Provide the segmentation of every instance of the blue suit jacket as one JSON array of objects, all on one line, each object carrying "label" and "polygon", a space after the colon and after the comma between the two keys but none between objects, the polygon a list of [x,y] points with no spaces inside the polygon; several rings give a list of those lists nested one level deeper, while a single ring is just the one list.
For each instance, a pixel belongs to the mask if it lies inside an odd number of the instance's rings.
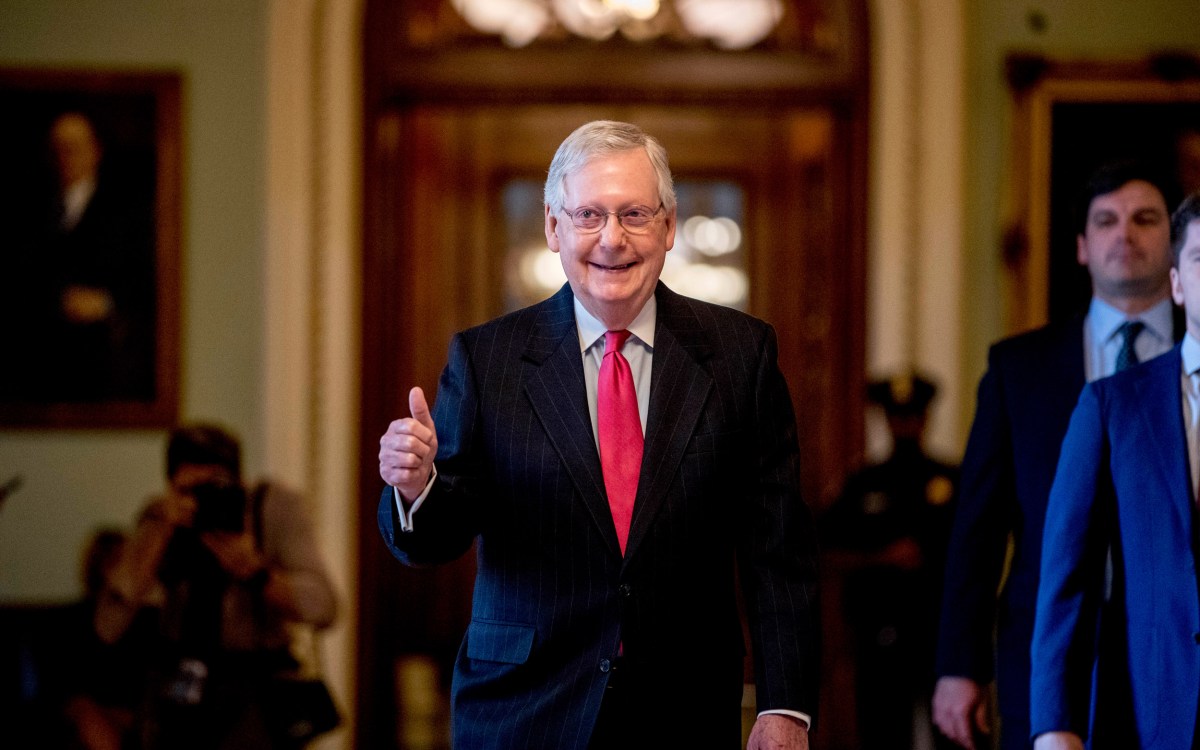
[{"label": "blue suit jacket", "polygon": [[567,285],[551,299],[454,336],[434,407],[439,440],[437,483],[416,516],[413,533],[398,530],[389,489],[379,503],[379,528],[396,557],[409,564],[437,563],[462,555],[477,538],[477,574],[471,621],[456,663],[452,692],[454,745],[465,748],[586,748],[619,648],[633,705],[644,708],[647,746],[659,741],[682,748],[739,742],[744,648],[735,592],[735,569],[740,571],[754,653],[759,709],[787,708],[815,714],[817,677],[814,540],[810,515],[799,494],[795,422],[787,387],[777,366],[774,331],[766,324],[743,314],[676,295],[660,284],[656,292],[658,313],[643,463],[626,554],[621,556],[606,497],[588,410],[571,292]]},{"label": "blue suit jacket", "polygon": [[[996,676],[1004,748],[1028,748],[1029,656],[1041,554],[1043,519],[1062,439],[1085,378],[1083,356],[1083,317],[1052,325],[999,342],[989,351],[988,368],[978,387],[977,407],[961,469],[958,504],[948,553],[936,666],[939,675],[966,676],[984,685]],[[1014,537],[1014,553],[1004,587],[997,601],[1009,533]]]},{"label": "blue suit jacket", "polygon": [[[1094,618],[1102,596],[1105,550],[1111,543],[1114,551],[1114,601],[1122,605],[1128,632],[1126,654],[1137,738],[1144,750],[1192,747],[1200,685],[1200,612],[1194,551],[1194,514],[1180,391],[1181,356],[1178,346],[1169,353],[1133,369],[1090,384],[1082,391],[1065,439],[1047,511],[1035,634],[1032,653],[1031,713],[1033,733],[1066,729],[1086,736],[1090,677],[1095,635]],[[1093,747],[1105,739],[1097,734]]]}]

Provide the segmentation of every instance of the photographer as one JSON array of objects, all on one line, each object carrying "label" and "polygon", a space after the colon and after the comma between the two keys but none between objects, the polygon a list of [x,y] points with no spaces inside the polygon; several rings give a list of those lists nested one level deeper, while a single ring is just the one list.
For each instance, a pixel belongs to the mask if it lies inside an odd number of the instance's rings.
[{"label": "photographer", "polygon": [[236,439],[218,427],[194,424],[172,432],[167,449],[167,493],[151,500],[142,511],[133,537],[110,577],[97,609],[95,627],[102,641],[113,642],[126,630],[139,606],[161,598],[160,632],[164,645],[145,705],[142,734],[147,748],[285,748],[293,745],[273,731],[267,707],[272,678],[296,664],[289,651],[289,626],[301,623],[324,629],[336,617],[333,587],[317,549],[303,500],[294,493],[269,482],[246,488],[241,479],[240,447]]}]

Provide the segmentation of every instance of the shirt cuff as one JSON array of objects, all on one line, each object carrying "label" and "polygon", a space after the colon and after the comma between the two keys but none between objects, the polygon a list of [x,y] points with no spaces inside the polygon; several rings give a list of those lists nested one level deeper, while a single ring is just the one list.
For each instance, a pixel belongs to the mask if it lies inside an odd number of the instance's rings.
[{"label": "shirt cuff", "polygon": [[407,508],[403,499],[399,494],[398,489],[393,486],[394,504],[399,522],[401,531],[408,533],[413,532],[413,517],[416,512],[430,492],[437,477],[436,464],[432,468],[430,479],[421,493]]},{"label": "shirt cuff", "polygon": [[812,721],[810,715],[801,712],[783,709],[775,709],[762,711],[758,713],[759,717],[770,714],[776,714],[788,716],[798,719],[804,724],[806,728],[811,728]]}]

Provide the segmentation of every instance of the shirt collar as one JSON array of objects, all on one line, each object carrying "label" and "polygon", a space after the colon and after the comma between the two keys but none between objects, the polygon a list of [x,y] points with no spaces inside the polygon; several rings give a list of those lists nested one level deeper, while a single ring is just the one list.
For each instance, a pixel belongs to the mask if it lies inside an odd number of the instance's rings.
[{"label": "shirt collar", "polygon": [[[604,324],[588,312],[576,296],[574,302],[575,317],[581,353],[586,351],[604,336],[607,330]],[[653,350],[656,323],[656,315],[657,305],[655,296],[651,295],[639,313],[627,328],[634,336]]]},{"label": "shirt collar", "polygon": [[1184,375],[1191,375],[1200,369],[1200,342],[1189,332],[1184,337],[1181,348],[1181,352]]},{"label": "shirt collar", "polygon": [[1124,313],[1097,297],[1092,296],[1088,312],[1088,319],[1094,340],[1102,345],[1111,339],[1116,334],[1119,327],[1128,320],[1135,319],[1144,323],[1147,329],[1158,339],[1164,341],[1172,341],[1174,325],[1172,301],[1167,297],[1149,309],[1131,318],[1127,318]]}]

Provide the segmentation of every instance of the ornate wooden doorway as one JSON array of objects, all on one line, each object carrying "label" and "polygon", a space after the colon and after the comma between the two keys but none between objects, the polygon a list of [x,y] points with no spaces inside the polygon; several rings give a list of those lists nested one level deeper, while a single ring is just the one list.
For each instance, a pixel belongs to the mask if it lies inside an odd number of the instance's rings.
[{"label": "ornate wooden doorway", "polygon": [[[438,36],[418,24],[421,38],[414,42],[413,19],[440,19],[400,2],[368,3],[367,28],[363,414],[362,445],[372,446],[390,419],[405,413],[407,387],[418,384],[433,393],[452,332],[492,317],[513,303],[503,281],[513,264],[511,196],[525,186],[540,184],[557,143],[579,124],[601,117],[635,121],[664,142],[680,185],[718,186],[740,212],[747,310],[774,323],[800,426],[806,498],[816,512],[824,508],[861,452],[865,193],[864,63],[861,59],[862,8],[858,2],[836,4],[848,50],[829,60],[791,51],[723,53],[710,49],[657,49],[622,44],[538,47],[516,51],[474,41],[421,47],[420,40]],[[406,570],[388,556],[372,523],[379,483],[375,465],[364,461],[362,483],[358,747],[414,747],[422,724],[405,693],[416,679],[444,695],[444,676],[468,618],[473,560],[434,570]],[[838,686],[824,689],[823,737],[833,740],[851,720]]]}]

